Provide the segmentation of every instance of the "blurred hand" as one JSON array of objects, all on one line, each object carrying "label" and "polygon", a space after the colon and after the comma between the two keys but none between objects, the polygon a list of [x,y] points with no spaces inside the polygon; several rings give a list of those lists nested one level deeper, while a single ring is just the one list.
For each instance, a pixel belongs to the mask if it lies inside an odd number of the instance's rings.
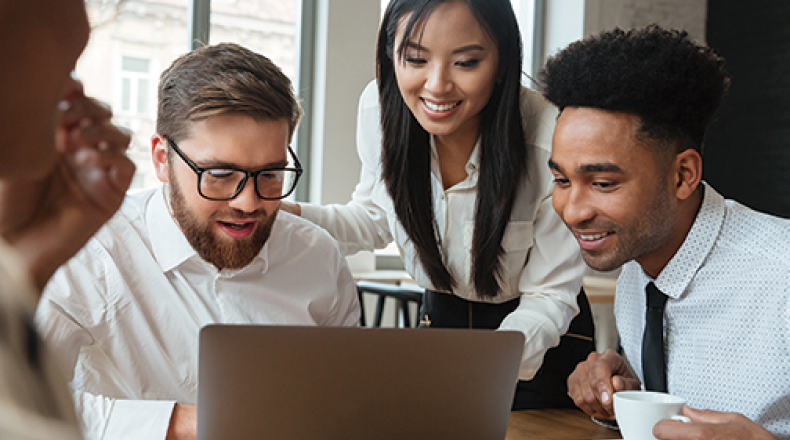
[{"label": "blurred hand", "polygon": [[588,356],[587,360],[578,365],[568,379],[568,393],[578,407],[588,414],[596,418],[604,420],[614,420],[613,394],[618,391],[640,389],[640,383],[638,379],[632,376],[624,360],[614,350],[607,350],[601,354],[593,352]]},{"label": "blurred hand", "polygon": [[288,212],[297,216],[301,216],[301,206],[299,203],[282,200],[280,204],[280,209],[283,211]]},{"label": "blurred hand", "polygon": [[57,268],[77,252],[85,243],[119,208],[134,173],[134,166],[125,153],[131,139],[129,134],[110,123],[112,112],[97,101],[85,96],[81,85],[74,80],[60,106],[60,118],[55,141],[58,158],[51,170],[41,177],[0,181],[0,234],[19,251],[26,262],[37,285],[40,290]]},{"label": "blurred hand", "polygon": [[686,422],[671,420],[663,420],[656,424],[653,431],[655,437],[662,440],[778,440],[771,433],[746,417],[737,413],[730,413],[707,410],[697,410],[686,406],[683,410],[684,415],[691,419],[691,422]]}]

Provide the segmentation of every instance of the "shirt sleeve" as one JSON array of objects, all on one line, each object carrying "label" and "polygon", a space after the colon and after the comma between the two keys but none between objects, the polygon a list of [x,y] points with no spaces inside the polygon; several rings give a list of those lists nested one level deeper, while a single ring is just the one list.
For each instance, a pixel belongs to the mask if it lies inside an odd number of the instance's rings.
[{"label": "shirt sleeve", "polygon": [[[88,294],[91,289],[101,291],[102,275],[80,278],[84,268],[71,265],[62,267],[49,282],[36,311],[36,324],[48,344],[57,352],[65,369],[64,374],[70,381],[75,408],[85,437],[90,440],[165,439],[175,401],[152,401],[117,399],[90,393],[80,388],[75,377],[75,370],[82,350],[97,342],[91,330],[104,327],[103,313],[108,308],[99,295]],[[80,301],[70,301],[69,297],[80,294]],[[97,265],[90,273],[102,274]]]},{"label": "shirt sleeve", "polygon": [[[327,230],[338,242],[343,254],[348,255],[364,250],[372,250],[384,247],[393,240],[389,230],[387,212],[374,201],[374,193],[383,191],[383,185],[380,181],[380,163],[381,135],[379,124],[379,106],[375,81],[371,81],[365,89],[359,101],[357,120],[357,148],[359,157],[362,163],[359,182],[355,189],[350,202],[344,205],[335,204],[322,206],[310,204],[301,204],[301,216]],[[383,197],[389,196],[379,194]]]},{"label": "shirt sleeve", "polygon": [[358,326],[360,322],[361,310],[361,306],[359,302],[355,281],[347,263],[345,259],[339,254],[336,261],[336,273],[337,293],[338,299],[331,320],[326,324],[333,326]]},{"label": "shirt sleeve", "polygon": [[83,432],[87,440],[110,440],[165,439],[175,403],[174,401],[154,401],[114,399],[75,390],[74,395],[76,408],[82,419]]},{"label": "shirt sleeve", "polygon": [[530,252],[528,263],[523,269],[519,283],[519,289],[522,294],[518,308],[504,319],[499,329],[520,331],[526,335],[526,343],[522,357],[522,364],[519,376],[524,380],[530,380],[540,367],[547,350],[558,345],[561,337],[567,330],[572,319],[579,311],[576,299],[581,287],[585,267],[578,247],[570,233],[552,209],[550,198],[542,202],[535,225],[535,242]]},{"label": "shirt sleeve", "polygon": [[519,377],[524,380],[532,379],[540,367],[547,350],[558,345],[561,337],[567,330],[571,321],[579,311],[577,301],[586,267],[575,239],[553,209],[551,198],[553,179],[546,163],[551,150],[551,139],[557,111],[538,94],[525,89],[522,94],[522,114],[529,123],[525,124],[525,129],[532,127],[528,133],[528,143],[536,147],[533,182],[543,190],[535,191],[542,196],[534,222],[534,240],[527,262],[521,273],[518,286],[521,297],[519,307],[502,321],[499,329],[520,331],[525,334],[526,338]]}]

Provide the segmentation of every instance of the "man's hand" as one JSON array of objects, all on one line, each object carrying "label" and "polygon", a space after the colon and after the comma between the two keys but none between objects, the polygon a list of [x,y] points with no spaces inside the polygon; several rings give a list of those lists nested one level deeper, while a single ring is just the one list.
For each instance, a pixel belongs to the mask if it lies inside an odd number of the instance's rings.
[{"label": "man's hand", "polygon": [[684,415],[691,419],[691,422],[686,422],[671,420],[662,420],[654,426],[653,432],[655,437],[662,440],[778,440],[772,434],[756,423],[741,414],[721,412],[706,410],[697,410],[686,406],[683,410]]},{"label": "man's hand", "polygon": [[587,360],[578,365],[568,379],[568,393],[578,407],[588,414],[596,418],[604,420],[614,420],[613,399],[613,394],[618,391],[639,389],[640,383],[637,378],[632,376],[624,360],[614,350],[607,350],[601,354],[593,352],[588,356]]},{"label": "man's hand", "polygon": [[131,137],[110,122],[111,112],[98,102],[85,96],[79,83],[74,81],[60,107],[61,115],[55,141],[58,157],[53,167],[43,175],[0,182],[0,234],[21,253],[39,289],[43,287],[57,268],[75,254],[99,228],[119,208],[134,173],[134,165],[125,155]]},{"label": "man's hand", "polygon": [[197,407],[193,405],[177,403],[174,408],[167,434],[166,440],[195,440],[197,428]]}]

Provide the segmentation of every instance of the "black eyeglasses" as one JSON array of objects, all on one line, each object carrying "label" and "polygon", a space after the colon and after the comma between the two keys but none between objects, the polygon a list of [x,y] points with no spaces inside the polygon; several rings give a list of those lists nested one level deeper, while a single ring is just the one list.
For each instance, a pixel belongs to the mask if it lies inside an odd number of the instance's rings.
[{"label": "black eyeglasses", "polygon": [[203,168],[199,167],[182,152],[174,141],[163,135],[173,150],[198,176],[197,182],[198,192],[204,198],[215,201],[224,201],[233,199],[243,190],[249,178],[253,178],[256,194],[263,200],[279,200],[289,196],[294,190],[303,170],[297,157],[289,145],[288,150],[294,162],[294,168],[269,168],[256,171],[247,171],[231,167],[211,167]]}]

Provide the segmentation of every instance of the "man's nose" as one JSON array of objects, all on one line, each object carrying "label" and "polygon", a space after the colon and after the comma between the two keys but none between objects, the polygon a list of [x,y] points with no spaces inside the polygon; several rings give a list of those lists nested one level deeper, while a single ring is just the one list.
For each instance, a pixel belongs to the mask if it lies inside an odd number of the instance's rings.
[{"label": "man's nose", "polygon": [[229,206],[240,211],[249,213],[259,210],[262,206],[263,201],[257,194],[255,190],[255,183],[253,178],[248,178],[240,193],[234,198],[228,201]]}]

